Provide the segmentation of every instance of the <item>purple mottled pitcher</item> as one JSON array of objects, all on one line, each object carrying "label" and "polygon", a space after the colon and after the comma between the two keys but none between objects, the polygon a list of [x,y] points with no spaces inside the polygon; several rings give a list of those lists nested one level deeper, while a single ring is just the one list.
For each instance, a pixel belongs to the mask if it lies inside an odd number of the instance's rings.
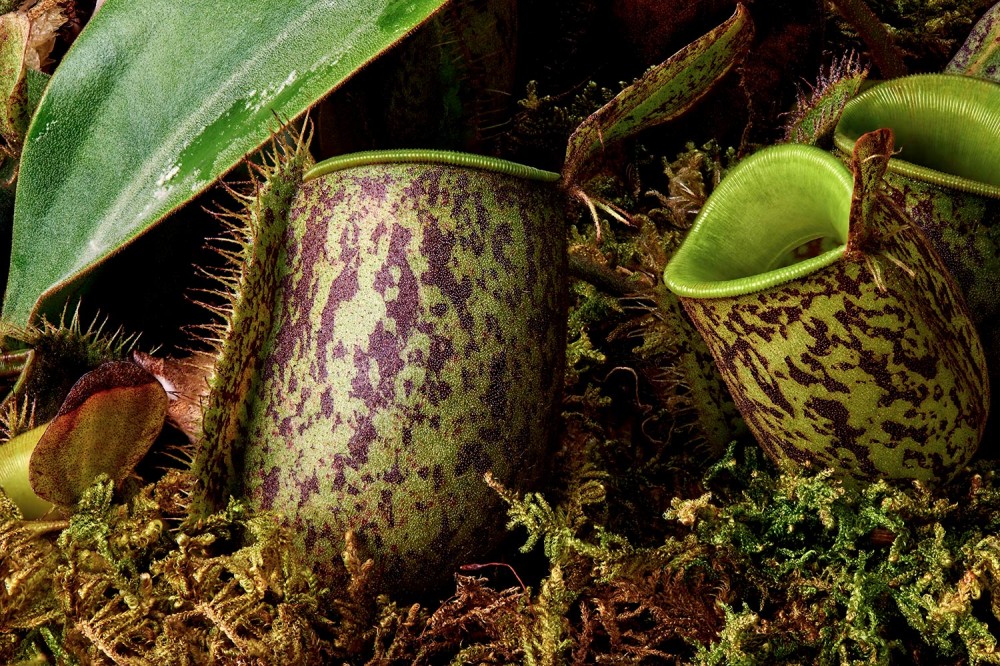
[{"label": "purple mottled pitcher", "polygon": [[846,105],[835,134],[836,147],[844,156],[849,155],[859,135],[883,127],[894,130],[898,150],[889,164],[885,180],[888,197],[927,235],[962,290],[985,347],[993,383],[1000,382],[1000,84],[987,80],[952,74],[922,74],[886,81],[864,92]]},{"label": "purple mottled pitcher", "polygon": [[565,231],[558,175],[498,160],[436,150],[348,155],[319,164],[308,173],[294,202],[284,250],[278,314],[263,364],[260,390],[249,407],[247,447],[241,473],[244,493],[258,507],[284,512],[321,576],[333,576],[349,529],[356,533],[365,555],[374,557],[385,586],[398,591],[422,588],[487,553],[502,533],[506,520],[498,494],[483,481],[487,473],[506,485],[522,489],[539,476],[557,423],[563,373],[567,306]]}]

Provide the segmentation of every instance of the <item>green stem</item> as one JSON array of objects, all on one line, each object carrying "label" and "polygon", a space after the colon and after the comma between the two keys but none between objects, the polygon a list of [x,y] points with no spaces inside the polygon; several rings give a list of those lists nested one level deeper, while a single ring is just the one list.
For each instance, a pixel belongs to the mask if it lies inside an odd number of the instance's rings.
[{"label": "green stem", "polygon": [[890,34],[885,26],[863,0],[832,0],[832,3],[838,11],[857,31],[870,50],[871,55],[883,78],[896,78],[907,74],[907,70]]}]

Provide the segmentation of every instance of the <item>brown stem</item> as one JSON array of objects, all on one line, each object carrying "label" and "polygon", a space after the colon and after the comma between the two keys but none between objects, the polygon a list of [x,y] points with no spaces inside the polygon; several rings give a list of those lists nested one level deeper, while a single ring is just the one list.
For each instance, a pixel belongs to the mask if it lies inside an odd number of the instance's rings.
[{"label": "brown stem", "polygon": [[896,78],[907,74],[907,70],[890,34],[884,25],[863,0],[830,0],[837,10],[857,31],[870,50],[871,55],[883,78]]},{"label": "brown stem", "polygon": [[584,252],[575,251],[572,247],[569,251],[569,271],[572,276],[590,283],[599,289],[611,295],[620,297],[636,294],[640,289],[626,277],[593,259]]}]

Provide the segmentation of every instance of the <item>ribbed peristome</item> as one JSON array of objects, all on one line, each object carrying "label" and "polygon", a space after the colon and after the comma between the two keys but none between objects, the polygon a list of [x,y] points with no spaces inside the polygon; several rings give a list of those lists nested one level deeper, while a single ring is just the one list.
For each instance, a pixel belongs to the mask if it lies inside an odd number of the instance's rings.
[{"label": "ribbed peristome", "polygon": [[[732,297],[760,291],[804,276],[830,265],[843,256],[848,240],[853,179],[846,167],[832,155],[814,146],[787,144],[767,148],[745,159],[728,174],[705,203],[687,237],[667,267],[664,276],[667,286],[680,296],[692,298]],[[823,250],[818,254],[797,260],[796,250],[815,242]]]},{"label": "ribbed peristome", "polygon": [[560,180],[560,174],[489,156],[444,150],[426,149],[392,149],[388,150],[365,151],[332,157],[315,165],[304,174],[303,180],[307,181],[332,172],[369,164],[389,164],[412,163],[436,164],[490,171],[515,177],[544,182],[554,182]]},{"label": "ribbed peristome", "polygon": [[893,130],[898,153],[890,162],[888,170],[914,179],[984,196],[1000,198],[1000,83],[958,75],[922,74],[886,81],[866,91],[847,104],[836,130],[835,142],[838,149],[849,155],[858,137],[873,130],[887,126]]}]

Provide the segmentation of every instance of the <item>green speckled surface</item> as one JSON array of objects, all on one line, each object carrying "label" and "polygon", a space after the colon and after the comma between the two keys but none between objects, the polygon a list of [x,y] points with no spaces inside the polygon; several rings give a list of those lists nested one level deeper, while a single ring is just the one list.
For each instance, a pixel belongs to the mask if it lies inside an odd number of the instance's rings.
[{"label": "green speckled surface", "polygon": [[426,588],[429,581],[449,576],[455,566],[486,554],[506,522],[497,496],[482,480],[487,471],[506,484],[522,488],[541,473],[558,415],[565,345],[566,269],[561,193],[556,186],[483,171],[428,164],[401,164],[351,168],[306,182],[293,204],[274,328],[266,349],[257,401],[250,404],[246,452],[241,466],[245,494],[259,507],[282,510],[296,526],[320,574],[330,573],[342,550],[344,530],[353,529],[393,589]]},{"label": "green speckled surface", "polygon": [[[990,401],[983,350],[961,295],[937,253],[920,230],[900,221],[877,193],[887,157],[892,146],[866,146],[854,162],[865,165],[855,185],[850,242],[841,260],[788,282],[735,297],[681,299],[708,344],[740,410],[757,439],[772,458],[820,468],[832,467],[851,477],[870,480],[884,478],[946,481],[973,456],[981,437]],[[726,205],[740,207],[739,196],[762,196],[758,190],[734,192]],[[782,219],[746,220],[745,225],[782,224]],[[712,233],[710,219],[702,221],[703,233]]]},{"label": "green speckled surface", "polygon": [[837,152],[846,161],[859,133],[889,126],[896,135],[897,151],[888,166],[885,181],[891,201],[925,232],[963,292],[987,352],[993,383],[1000,381],[1000,179],[1000,84],[965,76],[924,74],[883,82],[849,102],[835,136]]}]

